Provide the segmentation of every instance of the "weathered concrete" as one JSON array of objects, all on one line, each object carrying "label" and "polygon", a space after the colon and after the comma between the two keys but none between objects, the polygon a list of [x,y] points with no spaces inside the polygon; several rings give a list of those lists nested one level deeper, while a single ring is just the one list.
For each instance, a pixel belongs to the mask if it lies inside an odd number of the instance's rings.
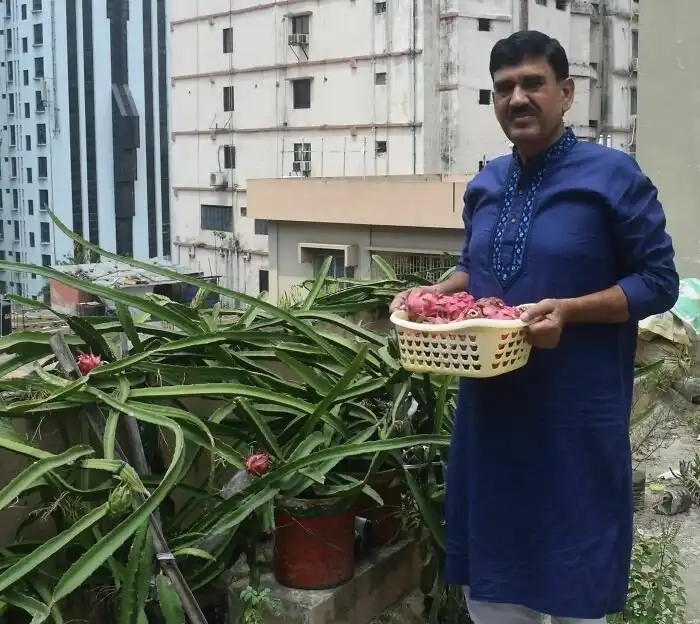
[{"label": "weathered concrete", "polygon": [[[370,624],[375,617],[380,615],[419,585],[420,561],[417,549],[412,542],[406,541],[395,546],[384,549],[358,565],[355,576],[349,583],[334,589],[314,591],[304,591],[285,588],[276,583],[271,573],[264,573],[261,580],[263,586],[271,589],[270,598],[278,603],[280,616],[266,616],[265,624]],[[241,611],[237,593],[247,584],[247,578],[243,577],[233,583],[231,590],[231,614],[234,619]],[[409,620],[400,620],[406,624]]]},{"label": "weathered concrete", "polygon": [[[682,574],[687,594],[686,624],[700,624],[700,509],[694,507],[690,512],[671,517],[668,521],[681,523],[678,538],[685,568]],[[700,453],[700,444],[690,432],[682,430],[679,437],[668,448],[661,450],[657,457],[647,463],[648,481],[671,468],[677,471],[680,460],[690,460],[696,453]],[[640,515],[640,522],[646,522],[651,523],[665,521],[664,517],[656,514],[652,511],[648,511]]]}]

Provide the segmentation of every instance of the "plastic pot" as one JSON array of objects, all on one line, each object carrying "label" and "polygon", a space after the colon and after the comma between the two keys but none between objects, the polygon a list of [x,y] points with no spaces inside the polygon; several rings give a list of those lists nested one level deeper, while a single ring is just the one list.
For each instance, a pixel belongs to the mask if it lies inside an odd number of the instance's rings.
[{"label": "plastic pot", "polygon": [[353,577],[355,565],[354,549],[355,543],[355,513],[349,500],[336,498],[314,499],[283,499],[278,501],[275,512],[276,526],[274,537],[273,570],[275,578],[281,585],[295,589],[310,590],[326,589],[344,584]]}]

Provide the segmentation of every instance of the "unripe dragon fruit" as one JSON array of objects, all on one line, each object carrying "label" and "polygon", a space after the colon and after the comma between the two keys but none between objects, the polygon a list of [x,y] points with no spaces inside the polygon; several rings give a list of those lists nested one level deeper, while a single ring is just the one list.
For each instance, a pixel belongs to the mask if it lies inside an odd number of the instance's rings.
[{"label": "unripe dragon fruit", "polygon": [[425,323],[446,323],[478,318],[498,320],[514,320],[520,318],[521,312],[519,308],[506,305],[501,299],[493,297],[476,299],[468,293],[464,292],[451,295],[442,295],[428,290],[414,290],[408,295],[404,308],[408,315],[410,321]]},{"label": "unripe dragon fruit", "polygon": [[261,476],[267,473],[270,467],[270,458],[265,454],[253,454],[246,459],[246,469],[248,473],[253,476]]},{"label": "unripe dragon fruit", "polygon": [[102,360],[101,356],[90,353],[91,354],[79,354],[77,361],[78,369],[82,375],[86,375],[96,368],[102,364]]}]

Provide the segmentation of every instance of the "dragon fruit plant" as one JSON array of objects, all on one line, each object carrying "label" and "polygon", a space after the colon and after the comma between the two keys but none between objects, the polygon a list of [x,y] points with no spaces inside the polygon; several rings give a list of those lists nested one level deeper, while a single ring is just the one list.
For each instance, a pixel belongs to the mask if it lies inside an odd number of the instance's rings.
[{"label": "dragon fruit plant", "polygon": [[494,297],[475,299],[471,294],[464,292],[451,295],[444,295],[427,290],[413,290],[406,299],[405,309],[409,320],[414,322],[439,324],[474,319],[507,320],[514,320],[519,319],[522,312],[520,308],[506,305],[501,299]]},{"label": "dragon fruit plant", "polygon": [[102,364],[102,359],[100,355],[96,355],[92,353],[86,354],[83,353],[78,356],[77,361],[77,365],[79,370],[82,375],[87,375],[93,370]]}]

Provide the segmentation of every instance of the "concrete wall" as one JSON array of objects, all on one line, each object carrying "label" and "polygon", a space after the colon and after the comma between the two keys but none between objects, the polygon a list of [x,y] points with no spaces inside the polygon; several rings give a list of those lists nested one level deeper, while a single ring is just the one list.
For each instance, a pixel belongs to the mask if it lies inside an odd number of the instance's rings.
[{"label": "concrete wall", "polygon": [[329,249],[336,245],[356,245],[358,250],[357,263],[354,276],[359,279],[371,279],[377,275],[373,273],[371,255],[395,252],[414,255],[419,254],[436,255],[444,253],[460,254],[464,239],[463,229],[422,229],[391,227],[376,227],[361,225],[339,225],[281,222],[270,223],[270,284],[269,297],[271,301],[278,302],[281,296],[293,294],[295,287],[305,280],[313,279],[314,274],[312,262],[299,262],[299,247],[309,243],[321,246],[315,250],[320,256],[324,255],[323,245],[328,245]]},{"label": "concrete wall", "polygon": [[637,139],[637,155],[641,166],[658,186],[678,255],[678,266],[683,276],[700,276],[700,130],[700,40],[697,36],[697,25],[700,21],[700,3],[687,0],[665,0],[659,3],[651,2],[640,3],[639,109]]}]

